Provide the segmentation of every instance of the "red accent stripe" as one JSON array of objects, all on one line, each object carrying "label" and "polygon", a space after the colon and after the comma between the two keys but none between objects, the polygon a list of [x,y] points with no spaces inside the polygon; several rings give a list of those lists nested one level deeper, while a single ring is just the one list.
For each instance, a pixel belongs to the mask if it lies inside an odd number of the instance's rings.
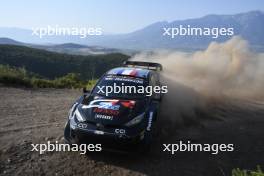
[{"label": "red accent stripe", "polygon": [[135,101],[127,100],[128,101],[124,100],[126,101],[121,101],[121,104],[125,107],[132,109],[134,107],[135,103]]},{"label": "red accent stripe", "polygon": [[120,100],[117,100],[112,102],[111,101],[112,105],[116,105],[119,101]]},{"label": "red accent stripe", "polygon": [[132,69],[134,70],[128,75],[132,76],[136,76],[137,74],[137,70],[136,69]]}]

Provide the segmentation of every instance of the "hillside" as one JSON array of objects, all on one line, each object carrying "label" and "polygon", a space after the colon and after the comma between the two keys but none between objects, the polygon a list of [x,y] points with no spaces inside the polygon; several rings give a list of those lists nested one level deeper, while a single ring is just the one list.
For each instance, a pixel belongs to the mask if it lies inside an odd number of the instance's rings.
[{"label": "hillside", "polygon": [[182,20],[178,20],[170,22],[165,21],[154,23],[142,29],[140,29],[131,33],[119,35],[106,36],[92,40],[87,41],[87,44],[91,44],[98,45],[106,47],[124,48],[137,49],[154,49],[158,48],[173,49],[203,49],[207,47],[212,41],[223,42],[228,40],[233,36],[220,36],[217,38],[212,38],[212,36],[193,36],[189,35],[181,36],[177,36],[173,39],[167,36],[163,36],[164,28],[179,28],[180,25],[186,27],[189,25],[190,27],[209,28],[234,28],[234,35],[239,35],[250,43],[252,47],[257,48],[263,48],[264,44],[264,35],[263,31],[264,27],[264,13],[260,11],[253,11],[249,12],[231,15],[207,15],[203,17],[199,18],[190,19]]},{"label": "hillside", "polygon": [[122,62],[129,58],[127,55],[117,53],[101,55],[85,56],[61,54],[38,49],[35,49],[23,46],[7,45],[0,45],[0,64],[4,65],[8,65],[16,67],[22,67],[26,70],[30,72],[35,73],[45,78],[54,79],[54,78],[63,76],[69,73],[80,73],[81,79],[86,80],[100,77],[103,73],[112,68],[122,64]]},{"label": "hillside", "polygon": [[53,52],[69,54],[74,55],[85,55],[83,56],[90,55],[108,54],[113,53],[126,53],[129,55],[135,51],[126,50],[122,50],[108,47],[95,46],[89,45],[82,45],[74,43],[51,44],[46,44],[40,45],[42,44],[25,43],[9,38],[0,37],[0,45],[13,45],[26,46],[32,48],[41,49]]},{"label": "hillside", "polygon": [[8,38],[0,38],[0,46],[1,44],[16,45],[24,45],[24,43],[19,42],[15,40]]},{"label": "hillside", "polygon": [[93,46],[81,45],[73,43],[62,43],[64,44],[50,45],[28,45],[28,46],[33,48],[42,49],[53,52],[69,54],[78,55],[92,55],[107,54],[121,52],[121,50],[116,49],[112,48],[108,48],[96,46]]}]

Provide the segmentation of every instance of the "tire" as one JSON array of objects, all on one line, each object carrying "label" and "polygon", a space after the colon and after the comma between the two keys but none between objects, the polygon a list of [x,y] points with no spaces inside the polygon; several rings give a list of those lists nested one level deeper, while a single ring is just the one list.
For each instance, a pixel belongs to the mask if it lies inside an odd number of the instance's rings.
[{"label": "tire", "polygon": [[70,124],[68,120],[67,122],[64,129],[64,139],[65,143],[70,144],[71,144],[71,133]]},{"label": "tire", "polygon": [[152,135],[152,131],[146,131],[144,137],[144,138],[141,143],[139,147],[139,153],[142,154],[147,154],[149,153],[151,149]]},{"label": "tire", "polygon": [[151,129],[149,130],[151,131],[147,131],[147,129],[145,132],[144,139],[143,139],[140,151],[140,153],[149,153],[151,150],[151,145],[153,141],[154,132],[156,131],[156,119],[157,113],[155,112],[153,116],[154,116]]}]

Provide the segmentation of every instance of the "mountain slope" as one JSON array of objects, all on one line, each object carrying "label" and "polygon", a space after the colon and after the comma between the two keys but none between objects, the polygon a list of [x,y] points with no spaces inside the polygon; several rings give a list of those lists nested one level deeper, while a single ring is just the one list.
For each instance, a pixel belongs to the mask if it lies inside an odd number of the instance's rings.
[{"label": "mountain slope", "polygon": [[126,34],[91,36],[82,39],[77,36],[69,36],[65,37],[61,36],[46,36],[40,39],[38,36],[32,36],[32,31],[23,29],[13,28],[0,28],[0,37],[7,37],[28,43],[75,43],[92,46],[101,46],[110,48],[129,49],[137,49],[135,50],[160,48],[171,49],[204,49],[213,41],[222,42],[231,38],[233,36],[220,36],[217,38],[212,38],[212,36],[177,36],[173,39],[167,36],[163,36],[164,28],[176,28],[181,25],[185,26],[190,25],[191,27],[208,28],[234,28],[234,35],[239,35],[248,40],[252,47],[264,47],[264,35],[263,31],[264,27],[264,13],[261,11],[253,11],[232,15],[209,15],[199,18],[180,20],[169,22],[163,21],[152,24],[142,29]]},{"label": "mountain slope", "polygon": [[62,43],[64,44],[46,45],[29,45],[29,47],[40,49],[42,49],[53,52],[70,54],[79,55],[90,55],[107,54],[121,52],[120,50],[112,48],[101,47],[97,46],[91,46],[83,45],[72,43]]},{"label": "mountain slope", "polygon": [[3,45],[1,44],[15,45],[24,45],[22,42],[18,42],[18,41],[8,38],[0,38],[0,44]]},{"label": "mountain slope", "polygon": [[135,32],[123,35],[107,36],[96,41],[93,41],[93,44],[105,46],[113,46],[117,48],[149,49],[160,48],[189,48],[198,49],[207,47],[209,43],[213,41],[222,42],[228,40],[233,36],[220,36],[217,38],[212,38],[212,36],[177,36],[173,39],[167,36],[163,36],[164,28],[177,28],[181,25],[185,27],[188,25],[191,27],[210,28],[234,28],[234,35],[239,35],[248,40],[251,45],[256,46],[264,46],[264,35],[263,31],[264,27],[264,13],[260,11],[251,11],[253,12],[244,13],[233,15],[208,15],[201,18],[194,19],[180,20],[175,21],[171,22],[161,22],[155,23]]},{"label": "mountain slope", "polygon": [[56,53],[38,49],[35,49],[23,46],[7,45],[0,45],[0,64],[13,66],[18,67],[23,67],[27,70],[42,76],[46,78],[54,79],[54,78],[63,76],[69,73],[80,73],[81,79],[88,79],[97,78],[103,74],[103,73],[112,68],[122,64],[122,62],[128,59],[128,56],[121,54],[116,53],[103,55],[88,56],[84,56],[63,54]]},{"label": "mountain slope", "polygon": [[0,45],[6,44],[9,45],[14,45],[25,46],[38,49],[41,49],[53,52],[70,54],[79,55],[88,55],[107,54],[114,53],[123,52],[123,51],[116,49],[112,48],[108,48],[97,46],[90,46],[77,44],[73,43],[53,44],[40,45],[36,44],[23,43],[9,38],[0,38]]}]

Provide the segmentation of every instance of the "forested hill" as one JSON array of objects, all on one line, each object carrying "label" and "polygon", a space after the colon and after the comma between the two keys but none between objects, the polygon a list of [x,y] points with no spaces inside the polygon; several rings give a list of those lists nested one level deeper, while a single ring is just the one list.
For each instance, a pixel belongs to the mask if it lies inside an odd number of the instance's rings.
[{"label": "forested hill", "polygon": [[35,73],[46,78],[52,79],[63,76],[69,73],[80,73],[80,77],[85,80],[87,80],[100,77],[103,73],[112,68],[121,65],[123,61],[128,60],[129,56],[123,54],[117,53],[101,55],[84,56],[63,54],[56,53],[38,49],[35,49],[23,46],[7,45],[0,45],[0,64],[12,66],[17,67],[22,67],[28,71]]}]

